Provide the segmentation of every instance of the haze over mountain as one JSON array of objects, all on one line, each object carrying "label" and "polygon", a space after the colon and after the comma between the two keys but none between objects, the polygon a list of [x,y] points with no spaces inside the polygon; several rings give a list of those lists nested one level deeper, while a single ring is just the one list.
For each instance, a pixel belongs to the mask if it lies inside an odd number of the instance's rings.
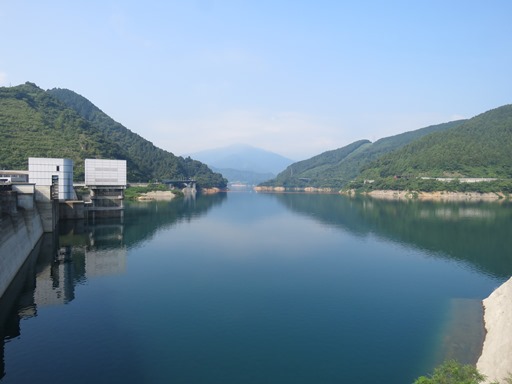
[{"label": "haze over mountain", "polygon": [[202,151],[191,154],[191,156],[207,164],[214,169],[222,174],[231,182],[237,181],[251,184],[255,184],[272,178],[284,169],[294,161],[278,154],[245,144],[236,144],[228,146]]}]

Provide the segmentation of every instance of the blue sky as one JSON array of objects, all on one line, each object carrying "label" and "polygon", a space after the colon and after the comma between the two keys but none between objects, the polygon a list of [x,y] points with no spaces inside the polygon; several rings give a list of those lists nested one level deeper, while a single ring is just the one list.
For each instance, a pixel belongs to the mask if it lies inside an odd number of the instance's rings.
[{"label": "blue sky", "polygon": [[72,1],[0,0],[0,85],[9,86],[31,81],[43,88],[68,88],[84,96],[113,118],[158,146],[179,155],[236,143],[246,143],[299,160],[364,139],[376,140],[394,134],[460,118],[468,118],[485,111],[511,102],[512,78],[512,2],[508,0],[482,1],[460,0],[404,1],[208,0],[144,1],[78,0]]}]

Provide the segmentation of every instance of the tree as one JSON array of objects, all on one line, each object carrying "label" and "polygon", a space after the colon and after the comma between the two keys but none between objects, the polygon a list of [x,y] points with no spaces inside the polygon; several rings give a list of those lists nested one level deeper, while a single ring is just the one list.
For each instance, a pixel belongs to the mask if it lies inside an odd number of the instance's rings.
[{"label": "tree", "polygon": [[469,365],[463,365],[454,360],[450,360],[445,362],[434,370],[433,375],[429,377],[423,376],[419,377],[413,384],[477,384],[482,383],[486,377],[479,373],[475,366]]}]

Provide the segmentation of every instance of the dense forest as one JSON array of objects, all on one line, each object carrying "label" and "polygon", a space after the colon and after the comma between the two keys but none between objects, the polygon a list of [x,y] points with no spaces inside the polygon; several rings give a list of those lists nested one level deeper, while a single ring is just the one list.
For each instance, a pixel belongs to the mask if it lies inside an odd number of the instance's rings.
[{"label": "dense forest", "polygon": [[[360,140],[341,148],[329,151],[291,165],[273,179],[260,185],[290,188],[335,188],[434,190],[500,190],[510,193],[512,174],[512,105],[507,105],[486,112],[467,120],[461,120],[432,126],[381,139],[373,143],[367,140]],[[0,131],[3,147],[0,153],[0,169],[27,169],[28,157],[48,157],[71,158],[75,164],[75,180],[84,180],[84,158],[126,159],[128,167],[128,180],[132,182],[170,179],[195,178],[200,187],[226,187],[227,181],[220,173],[216,173],[199,161],[176,156],[156,146],[112,119],[88,100],[72,91],[58,88],[46,91],[29,82],[15,87],[0,87]],[[469,186],[456,180],[464,177],[497,178],[493,183],[479,183]],[[421,178],[451,177],[457,179],[451,183]],[[373,180],[370,186],[364,180]]]},{"label": "dense forest", "polygon": [[225,187],[227,182],[220,174],[212,172],[205,164],[190,158],[177,157],[171,153],[156,147],[150,142],[116,122],[85,98],[69,90],[57,89],[46,91],[29,82],[22,85],[13,87],[0,87],[0,132],[4,149],[0,153],[0,169],[27,169],[28,157],[46,157],[69,158],[75,162],[74,174],[75,180],[84,180],[84,158],[126,159],[128,168],[128,178],[130,182],[170,179],[180,179],[191,178],[196,179],[199,187]]},{"label": "dense forest", "polygon": [[512,158],[511,154],[512,142],[512,105],[506,105],[481,114],[466,121],[462,124],[446,131],[433,133],[417,140],[395,151],[385,155],[366,165],[362,171],[361,176],[367,179],[393,177],[408,178],[424,176],[433,177],[447,177],[500,178],[507,179],[512,178]]},{"label": "dense forest", "polygon": [[[357,141],[345,147],[333,151],[329,151],[309,159],[291,165],[274,179],[260,185],[264,186],[294,188],[312,187],[317,188],[352,189],[364,191],[384,189],[417,191],[494,192],[512,193],[512,157],[509,152],[512,147],[512,105],[505,105],[466,120],[461,120],[432,126],[382,139],[372,143],[366,140]],[[464,178],[483,178],[495,180],[466,183],[460,180]]]},{"label": "dense forest", "polygon": [[339,166],[348,158],[372,143],[367,140],[360,140],[339,149],[328,151],[304,161],[297,162],[289,166],[274,179],[261,184],[264,186],[282,186],[288,188],[303,188],[309,186],[317,186],[334,188],[342,186],[346,176],[343,173],[343,169]]},{"label": "dense forest", "polygon": [[274,179],[260,185],[265,186],[280,186],[288,188],[303,188],[307,187],[326,188],[341,188],[345,186],[360,174],[363,169],[367,168],[370,163],[384,155],[404,146],[431,133],[444,131],[461,125],[466,120],[461,120],[435,125],[389,137],[381,139],[373,143],[367,140],[360,140],[341,148],[325,152],[310,159],[295,163],[291,165]]}]

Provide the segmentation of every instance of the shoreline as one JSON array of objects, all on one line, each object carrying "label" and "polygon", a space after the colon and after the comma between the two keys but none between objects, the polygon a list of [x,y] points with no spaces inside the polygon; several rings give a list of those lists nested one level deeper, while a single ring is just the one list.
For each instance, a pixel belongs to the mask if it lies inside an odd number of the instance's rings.
[{"label": "shoreline", "polygon": [[376,190],[368,192],[358,192],[354,190],[339,190],[335,188],[316,188],[312,187],[302,188],[296,188],[274,187],[258,186],[253,188],[256,192],[279,193],[305,193],[330,194],[335,193],[351,197],[359,195],[384,200],[398,200],[411,201],[409,200],[426,201],[467,202],[467,201],[478,202],[499,202],[508,201],[511,199],[502,192],[488,192],[484,193],[476,192],[460,192],[438,191],[429,192],[396,190]]},{"label": "shoreline", "polygon": [[484,324],[486,332],[482,348],[482,352],[477,362],[476,366],[480,373],[486,376],[484,383],[490,383],[505,379],[512,374],[512,288],[512,277],[492,292],[487,298],[483,300],[484,314]]},{"label": "shoreline", "polygon": [[[379,199],[388,200],[407,200],[430,201],[447,201],[451,202],[462,201],[501,201],[508,200],[504,194],[500,192],[490,192],[486,193],[472,192],[460,192],[438,191],[431,192],[411,191],[378,190],[377,190],[361,194]],[[348,195],[352,195],[356,192],[349,192]]]},{"label": "shoreline", "polygon": [[280,187],[254,186],[253,190],[257,192],[267,192],[271,193],[275,192],[284,193],[288,192],[293,193],[339,193],[339,189],[335,188],[322,188],[310,187],[302,188],[296,187],[292,188]]},{"label": "shoreline", "polygon": [[168,201],[173,199],[176,195],[170,191],[152,191],[141,194],[136,200],[141,201]]}]

